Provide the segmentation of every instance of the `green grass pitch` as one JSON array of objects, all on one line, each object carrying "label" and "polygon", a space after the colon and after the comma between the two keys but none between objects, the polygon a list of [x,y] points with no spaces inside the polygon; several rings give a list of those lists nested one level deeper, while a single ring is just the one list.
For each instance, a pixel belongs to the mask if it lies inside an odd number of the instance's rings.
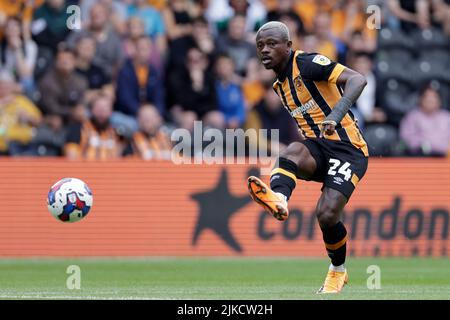
[{"label": "green grass pitch", "polygon": [[[347,262],[350,281],[341,294],[335,295],[316,295],[315,292],[322,284],[329,262],[325,259],[263,258],[157,258],[140,259],[116,258],[112,259],[0,259],[0,299],[243,299],[414,299],[450,299],[450,259],[412,258],[349,258]],[[371,265],[378,265],[381,271],[381,289],[371,291],[367,287],[367,268]],[[69,265],[79,265],[81,272],[81,288],[69,290],[65,284],[69,276],[66,272]]]}]

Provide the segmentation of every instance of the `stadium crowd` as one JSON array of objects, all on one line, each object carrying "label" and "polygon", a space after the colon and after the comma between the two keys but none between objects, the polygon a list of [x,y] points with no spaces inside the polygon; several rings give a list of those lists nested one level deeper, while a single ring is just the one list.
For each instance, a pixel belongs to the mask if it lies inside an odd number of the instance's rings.
[{"label": "stadium crowd", "polygon": [[[204,126],[221,129],[230,128],[280,129],[280,142],[284,145],[299,138],[296,126],[272,89],[274,74],[258,64],[254,42],[255,32],[265,21],[278,20],[289,26],[294,47],[304,51],[321,53],[354,69],[366,76],[368,84],[353,109],[374,156],[448,156],[450,151],[450,1],[446,0],[277,0],[0,0],[0,154],[7,156],[65,156],[70,158],[107,159],[134,155],[143,159],[170,158],[170,132],[176,128],[192,130],[195,120],[202,120]],[[380,22],[374,12],[366,8],[380,9]]]}]

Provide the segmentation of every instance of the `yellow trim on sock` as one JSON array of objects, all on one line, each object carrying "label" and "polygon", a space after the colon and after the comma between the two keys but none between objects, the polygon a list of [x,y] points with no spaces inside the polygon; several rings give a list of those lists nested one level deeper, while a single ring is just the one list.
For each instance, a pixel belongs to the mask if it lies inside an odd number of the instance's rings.
[{"label": "yellow trim on sock", "polygon": [[282,174],[291,178],[295,183],[296,185],[296,180],[297,180],[296,176],[292,173],[284,169],[280,168],[276,168],[272,170],[271,175],[272,176],[277,173]]},{"label": "yellow trim on sock", "polygon": [[342,240],[337,243],[333,244],[329,244],[325,243],[326,248],[330,250],[336,250],[343,246],[346,243],[347,239],[347,234]]}]

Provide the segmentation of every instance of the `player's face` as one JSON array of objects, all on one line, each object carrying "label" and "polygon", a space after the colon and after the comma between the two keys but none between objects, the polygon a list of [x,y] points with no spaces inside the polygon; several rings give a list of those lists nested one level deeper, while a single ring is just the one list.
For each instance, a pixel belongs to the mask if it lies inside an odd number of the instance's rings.
[{"label": "player's face", "polygon": [[264,30],[259,33],[256,39],[257,54],[261,62],[266,69],[277,69],[286,60],[289,55],[292,43],[291,41],[287,41],[280,36],[276,29],[267,29],[269,30]]}]

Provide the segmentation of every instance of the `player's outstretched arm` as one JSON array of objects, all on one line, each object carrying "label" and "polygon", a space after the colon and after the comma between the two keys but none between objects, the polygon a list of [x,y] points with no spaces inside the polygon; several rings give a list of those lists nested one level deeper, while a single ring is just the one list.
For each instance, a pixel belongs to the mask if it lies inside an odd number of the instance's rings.
[{"label": "player's outstretched arm", "polygon": [[345,87],[342,98],[340,99],[334,107],[333,110],[326,118],[322,123],[322,127],[321,138],[324,132],[329,135],[333,134],[336,125],[341,122],[344,116],[346,115],[350,108],[356,101],[360,95],[367,83],[365,77],[359,73],[351,69],[346,68],[337,79],[337,84]]}]

